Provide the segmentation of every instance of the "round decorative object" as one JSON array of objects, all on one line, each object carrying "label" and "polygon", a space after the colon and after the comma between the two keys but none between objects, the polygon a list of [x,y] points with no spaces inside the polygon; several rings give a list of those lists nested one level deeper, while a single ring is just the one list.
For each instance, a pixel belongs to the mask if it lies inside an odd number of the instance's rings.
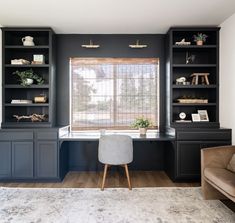
[{"label": "round decorative object", "polygon": [[186,114],[183,112],[182,111],[179,115],[179,117],[182,121],[183,120],[186,118]]}]

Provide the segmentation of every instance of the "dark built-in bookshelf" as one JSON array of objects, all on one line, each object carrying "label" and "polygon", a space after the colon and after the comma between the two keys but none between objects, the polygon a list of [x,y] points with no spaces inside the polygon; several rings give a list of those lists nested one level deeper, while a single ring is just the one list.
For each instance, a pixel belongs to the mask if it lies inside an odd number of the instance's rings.
[{"label": "dark built-in bookshelf", "polygon": [[[23,127],[52,127],[55,123],[55,50],[54,31],[50,28],[16,28],[13,27],[9,28],[2,28],[2,47],[3,51],[2,64],[2,112],[2,127],[10,127],[14,128]],[[34,73],[43,78],[44,82],[40,85],[35,83],[29,86],[22,86],[18,76],[12,73],[16,71],[24,71],[32,69]],[[16,64],[18,65],[11,64],[11,60],[16,59],[23,59],[32,62],[33,60],[33,55],[43,55],[45,59],[44,64]],[[19,121],[13,115],[25,116],[29,116],[33,114],[45,115],[46,119],[42,121],[35,121],[33,122],[29,119],[23,119]],[[29,36],[33,37],[35,46],[24,46],[22,40],[24,36]],[[34,98],[42,95],[47,97],[46,103],[35,103]],[[33,102],[24,104],[18,103],[12,103],[12,100],[29,100]]]},{"label": "dark built-in bookshelf", "polygon": [[[166,77],[167,87],[167,127],[180,128],[191,127],[195,128],[200,127],[219,127],[219,28],[215,27],[202,27],[184,28],[177,27],[179,28],[171,28],[167,34],[167,48],[166,69],[167,79]],[[191,114],[195,114],[199,110],[206,110],[208,114],[209,122],[192,122]],[[200,77],[197,85],[192,85],[192,77],[189,77],[194,73],[209,73],[208,80],[209,78],[209,85],[202,83]],[[178,99],[182,98],[207,99],[209,103],[179,103]],[[202,33],[208,36],[203,45],[197,45],[194,41],[193,36],[199,33]],[[185,77],[187,84],[177,84],[175,80],[181,77]],[[176,42],[180,42],[183,38],[187,42],[191,42],[191,45],[177,45]],[[180,121],[179,115],[183,111],[186,115],[185,119],[189,122]],[[187,63],[187,58],[194,54],[194,60]]]}]

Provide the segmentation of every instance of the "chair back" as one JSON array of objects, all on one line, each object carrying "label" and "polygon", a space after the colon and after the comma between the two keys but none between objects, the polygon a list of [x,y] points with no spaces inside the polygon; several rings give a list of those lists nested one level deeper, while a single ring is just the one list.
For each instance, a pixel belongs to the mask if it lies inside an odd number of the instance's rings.
[{"label": "chair back", "polygon": [[98,154],[98,158],[101,163],[113,165],[121,165],[131,163],[133,160],[133,144],[132,139],[130,136],[124,135],[105,135],[101,137],[99,141]]}]

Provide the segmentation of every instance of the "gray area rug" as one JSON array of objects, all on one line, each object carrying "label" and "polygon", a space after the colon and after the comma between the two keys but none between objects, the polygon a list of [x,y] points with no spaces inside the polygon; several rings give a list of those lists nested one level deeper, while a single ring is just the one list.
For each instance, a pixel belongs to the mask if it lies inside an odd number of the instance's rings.
[{"label": "gray area rug", "polygon": [[44,188],[40,189],[16,188],[2,188],[0,190],[0,223],[7,223],[73,223],[143,223],[147,222],[156,223],[192,223],[196,222],[211,223],[235,223],[235,214],[220,201],[206,201],[202,199],[200,188],[136,188],[131,191],[125,188],[105,189],[103,192],[98,189],[91,189],[87,188],[83,189],[51,189]]}]

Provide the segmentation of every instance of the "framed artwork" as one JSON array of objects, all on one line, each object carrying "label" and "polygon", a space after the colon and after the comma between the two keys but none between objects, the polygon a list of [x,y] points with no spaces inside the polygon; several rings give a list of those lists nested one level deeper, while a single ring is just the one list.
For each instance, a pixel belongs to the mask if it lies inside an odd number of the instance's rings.
[{"label": "framed artwork", "polygon": [[198,110],[198,113],[200,117],[200,121],[203,122],[209,122],[209,118],[208,115],[207,110]]},{"label": "framed artwork", "polygon": [[194,113],[196,114],[191,114],[192,118],[192,121],[195,122],[200,122],[200,118],[199,114]]}]

